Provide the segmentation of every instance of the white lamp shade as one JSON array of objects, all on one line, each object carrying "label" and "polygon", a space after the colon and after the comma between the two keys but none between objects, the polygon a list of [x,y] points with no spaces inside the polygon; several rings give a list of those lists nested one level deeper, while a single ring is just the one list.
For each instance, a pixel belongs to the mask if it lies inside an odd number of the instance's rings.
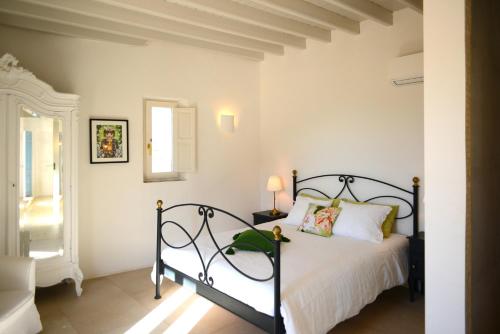
[{"label": "white lamp shade", "polygon": [[221,123],[221,127],[224,131],[229,132],[234,132],[234,115],[221,115],[220,118]]},{"label": "white lamp shade", "polygon": [[281,178],[278,176],[270,176],[268,180],[267,186],[267,190],[270,191],[274,192],[275,191],[279,191],[283,189]]}]

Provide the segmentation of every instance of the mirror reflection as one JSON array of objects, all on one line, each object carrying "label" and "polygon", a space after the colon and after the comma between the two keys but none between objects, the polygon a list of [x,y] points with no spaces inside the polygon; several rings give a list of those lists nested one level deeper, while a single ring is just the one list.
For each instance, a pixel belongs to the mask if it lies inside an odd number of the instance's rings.
[{"label": "mirror reflection", "polygon": [[62,139],[63,133],[62,121],[60,119],[48,117],[29,110],[23,110],[20,119],[20,143],[19,198],[19,222],[21,255],[41,259],[57,256],[62,256],[64,251],[63,224],[63,195],[62,191],[63,153]]}]

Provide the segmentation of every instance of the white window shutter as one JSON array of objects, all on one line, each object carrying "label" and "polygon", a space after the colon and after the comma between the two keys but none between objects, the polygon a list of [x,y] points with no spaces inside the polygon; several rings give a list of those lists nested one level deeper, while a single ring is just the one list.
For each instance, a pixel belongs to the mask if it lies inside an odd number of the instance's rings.
[{"label": "white window shutter", "polygon": [[174,170],[178,172],[194,172],[196,167],[196,108],[174,108],[173,118],[174,166]]}]

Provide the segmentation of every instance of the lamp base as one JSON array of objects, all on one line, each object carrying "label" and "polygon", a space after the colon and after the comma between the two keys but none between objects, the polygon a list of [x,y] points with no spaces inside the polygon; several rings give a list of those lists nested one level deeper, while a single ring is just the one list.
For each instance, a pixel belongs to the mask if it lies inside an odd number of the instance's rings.
[{"label": "lamp base", "polygon": [[276,208],[274,208],[270,211],[270,215],[273,216],[278,216],[280,214],[280,210],[279,212]]}]

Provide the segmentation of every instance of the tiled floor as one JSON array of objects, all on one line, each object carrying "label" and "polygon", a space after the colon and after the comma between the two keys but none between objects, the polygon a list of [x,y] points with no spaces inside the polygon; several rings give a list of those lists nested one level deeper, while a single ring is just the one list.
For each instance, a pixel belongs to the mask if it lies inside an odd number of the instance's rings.
[{"label": "tiled floor", "polygon": [[[49,288],[37,289],[36,304],[40,313],[45,333],[155,333],[176,334],[189,333],[210,334],[214,333],[229,334],[256,334],[263,333],[260,329],[200,297],[180,289],[179,286],[167,280],[162,284],[162,299],[158,300],[153,299],[154,288],[149,277],[150,269],[143,269],[96,279],[86,280],[83,284],[84,291],[81,297],[76,297],[73,285],[62,284]],[[399,287],[385,292],[373,303],[364,308],[359,315],[340,324],[330,331],[330,334],[339,334],[352,333],[361,334],[424,333],[424,303],[421,297],[414,304],[408,301],[407,289]]]},{"label": "tiled floor", "polygon": [[21,249],[28,248],[29,252],[29,256],[37,259],[46,258],[63,255],[63,202],[62,198],[54,200],[53,196],[41,196],[22,201],[19,205],[19,210],[20,220],[19,222],[21,231],[27,234],[26,239],[21,238]]}]

